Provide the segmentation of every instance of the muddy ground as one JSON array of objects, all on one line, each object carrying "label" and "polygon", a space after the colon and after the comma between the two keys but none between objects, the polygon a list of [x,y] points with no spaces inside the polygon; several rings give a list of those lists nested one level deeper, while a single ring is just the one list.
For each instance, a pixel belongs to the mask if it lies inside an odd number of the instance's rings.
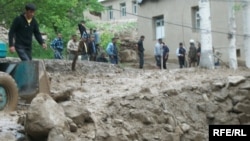
[{"label": "muddy ground", "polygon": [[[189,68],[179,69],[177,64],[169,63],[167,70],[161,70],[156,68],[153,60],[146,61],[145,69],[138,69],[138,62],[128,63],[119,66],[103,63],[95,63],[86,61],[78,62],[76,71],[72,72],[70,69],[71,62],[65,61],[44,60],[47,70],[51,79],[51,95],[68,92],[71,94],[70,99],[66,100],[80,103],[90,112],[91,122],[86,122],[86,125],[79,127],[75,134],[81,141],[180,141],[208,141],[208,124],[245,124],[249,121],[243,123],[238,117],[237,113],[227,109],[226,107],[235,105],[229,97],[235,93],[232,92],[219,100],[215,96],[220,95],[221,91],[214,88],[214,83],[219,82],[227,84],[228,76],[244,76],[248,85],[248,79],[250,75],[249,69],[242,67],[236,70],[232,70],[225,67],[221,67],[213,70],[209,70],[200,68]],[[1,113],[0,120],[0,138],[7,132],[22,140],[28,140],[25,136],[24,126],[18,123],[21,117],[25,117],[26,110],[29,108],[29,104],[20,100],[17,111],[7,114]],[[213,109],[212,111],[201,110],[198,108],[207,103],[213,103],[207,107]],[[214,110],[212,105],[219,105]],[[72,141],[75,139],[67,139]]]}]

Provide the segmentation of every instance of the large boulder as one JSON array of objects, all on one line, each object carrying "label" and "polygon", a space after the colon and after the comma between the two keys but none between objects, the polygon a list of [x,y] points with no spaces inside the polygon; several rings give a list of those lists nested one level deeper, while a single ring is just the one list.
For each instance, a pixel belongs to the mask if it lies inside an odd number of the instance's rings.
[{"label": "large boulder", "polygon": [[63,108],[56,103],[48,94],[40,93],[33,99],[29,108],[26,116],[25,129],[26,132],[32,139],[37,140],[46,140],[47,137],[51,129],[57,127],[63,129],[68,129],[67,119],[64,112]]},{"label": "large boulder", "polygon": [[132,62],[137,60],[137,55],[136,51],[130,49],[126,49],[124,50],[119,52],[120,61],[123,62]]}]

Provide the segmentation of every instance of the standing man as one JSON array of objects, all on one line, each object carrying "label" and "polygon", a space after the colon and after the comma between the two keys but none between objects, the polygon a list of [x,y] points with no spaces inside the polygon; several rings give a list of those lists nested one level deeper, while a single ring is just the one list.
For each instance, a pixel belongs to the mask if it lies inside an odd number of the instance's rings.
[{"label": "standing man", "polygon": [[63,45],[62,34],[60,33],[58,33],[56,38],[50,43],[52,44],[50,44],[54,52],[54,58],[57,59],[63,59],[63,54],[62,56],[63,49]]},{"label": "standing man", "polygon": [[185,65],[185,58],[186,50],[183,46],[183,43],[179,43],[179,48],[177,48],[176,53],[176,54],[178,57],[180,68],[183,68]]},{"label": "standing man", "polygon": [[[14,53],[16,51],[19,57],[22,61],[31,61],[32,59],[32,37],[34,33],[34,35],[36,39],[39,43],[45,50],[47,47],[47,46],[42,38],[41,34],[39,30],[38,24],[35,18],[34,17],[36,8],[34,4],[26,4],[25,7],[25,13],[24,13],[19,16],[15,18],[12,24],[8,35],[9,39],[9,49],[11,53]],[[15,38],[15,42],[14,44],[14,40]]]},{"label": "standing man", "polygon": [[85,25],[85,21],[80,21],[82,22],[78,24],[78,26],[80,33],[80,37],[85,36],[83,35],[87,35],[87,33]]},{"label": "standing man", "polygon": [[81,54],[81,60],[88,60],[88,53],[87,38],[88,40],[87,36],[82,36],[81,40],[79,42],[77,52],[73,59],[71,68],[73,72],[74,71],[75,71],[76,62],[77,62],[79,54],[80,56]]},{"label": "standing man", "polygon": [[162,45],[163,57],[163,69],[167,69],[167,68],[166,64],[168,59],[169,53],[169,49],[167,45],[163,42],[162,41]]},{"label": "standing man", "polygon": [[72,35],[72,39],[68,41],[67,46],[67,51],[69,54],[69,60],[74,60],[72,59],[76,56],[74,55],[77,55],[78,51],[78,44],[77,37],[74,33],[74,35]]},{"label": "standing man", "polygon": [[202,43],[198,42],[197,55],[197,65],[198,67],[200,62],[201,48],[201,44]]},{"label": "standing man", "polygon": [[143,69],[144,61],[144,49],[143,42],[145,38],[145,37],[143,34],[140,38],[140,39],[137,44],[139,59],[139,68],[142,69]]},{"label": "standing man", "polygon": [[110,63],[114,64],[118,64],[118,53],[116,44],[117,40],[118,39],[114,37],[113,39],[112,37],[112,42],[109,43],[106,49],[106,51],[109,56]]},{"label": "standing man", "polygon": [[161,68],[161,51],[162,47],[161,49],[162,40],[163,39],[159,38],[157,43],[155,44],[154,53],[156,62],[156,66],[159,68]]},{"label": "standing man", "polygon": [[100,41],[100,37],[99,33],[96,29],[92,31],[94,31],[94,37],[96,46],[99,47]]},{"label": "standing man", "polygon": [[88,44],[89,49],[90,61],[96,61],[96,58],[98,53],[98,49],[94,40],[95,40],[94,37],[94,35],[91,35],[90,40]]},{"label": "standing man", "polygon": [[195,46],[195,43],[193,39],[190,40],[190,45],[188,55],[189,63],[189,67],[195,67],[196,66],[197,58],[197,50]]},{"label": "standing man", "polygon": [[89,53],[88,40],[88,36],[82,36],[82,37],[79,43],[78,50],[81,54],[81,60],[87,60],[88,62],[89,58]]}]

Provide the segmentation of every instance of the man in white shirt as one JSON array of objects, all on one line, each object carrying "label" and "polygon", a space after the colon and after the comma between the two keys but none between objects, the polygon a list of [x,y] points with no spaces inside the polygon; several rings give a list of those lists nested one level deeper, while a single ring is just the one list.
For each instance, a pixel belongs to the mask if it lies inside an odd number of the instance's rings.
[{"label": "man in white shirt", "polygon": [[162,40],[163,39],[159,38],[157,43],[155,45],[154,52],[156,63],[156,64],[160,69],[161,65],[161,48]]},{"label": "man in white shirt", "polygon": [[69,59],[70,60],[74,60],[72,59],[76,56],[74,55],[77,55],[78,49],[78,44],[79,44],[77,40],[77,35],[73,34],[75,35],[72,35],[72,39],[68,41],[67,46],[67,50],[69,57],[68,55]]}]

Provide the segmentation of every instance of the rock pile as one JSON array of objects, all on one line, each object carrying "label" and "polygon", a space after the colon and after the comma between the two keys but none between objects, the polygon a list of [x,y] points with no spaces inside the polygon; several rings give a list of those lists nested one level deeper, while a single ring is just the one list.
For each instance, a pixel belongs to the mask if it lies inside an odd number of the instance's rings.
[{"label": "rock pile", "polygon": [[[34,99],[23,117],[25,130],[20,131],[28,135],[27,140],[32,141],[31,138],[44,137],[44,140],[53,141],[57,140],[66,141],[169,141],[208,141],[208,125],[213,124],[249,124],[250,120],[250,115],[249,111],[250,105],[250,76],[248,70],[240,68],[236,71],[223,68],[215,70],[206,70],[197,68],[165,70],[138,70],[126,68],[122,69],[113,65],[102,63],[79,62],[78,68],[76,72],[69,71],[67,67],[69,63],[66,61],[57,61],[53,62],[46,60],[44,61],[52,79],[51,88],[51,95],[40,94]],[[57,97],[57,100],[53,101],[52,97]],[[0,140],[5,138],[0,134]]]}]

